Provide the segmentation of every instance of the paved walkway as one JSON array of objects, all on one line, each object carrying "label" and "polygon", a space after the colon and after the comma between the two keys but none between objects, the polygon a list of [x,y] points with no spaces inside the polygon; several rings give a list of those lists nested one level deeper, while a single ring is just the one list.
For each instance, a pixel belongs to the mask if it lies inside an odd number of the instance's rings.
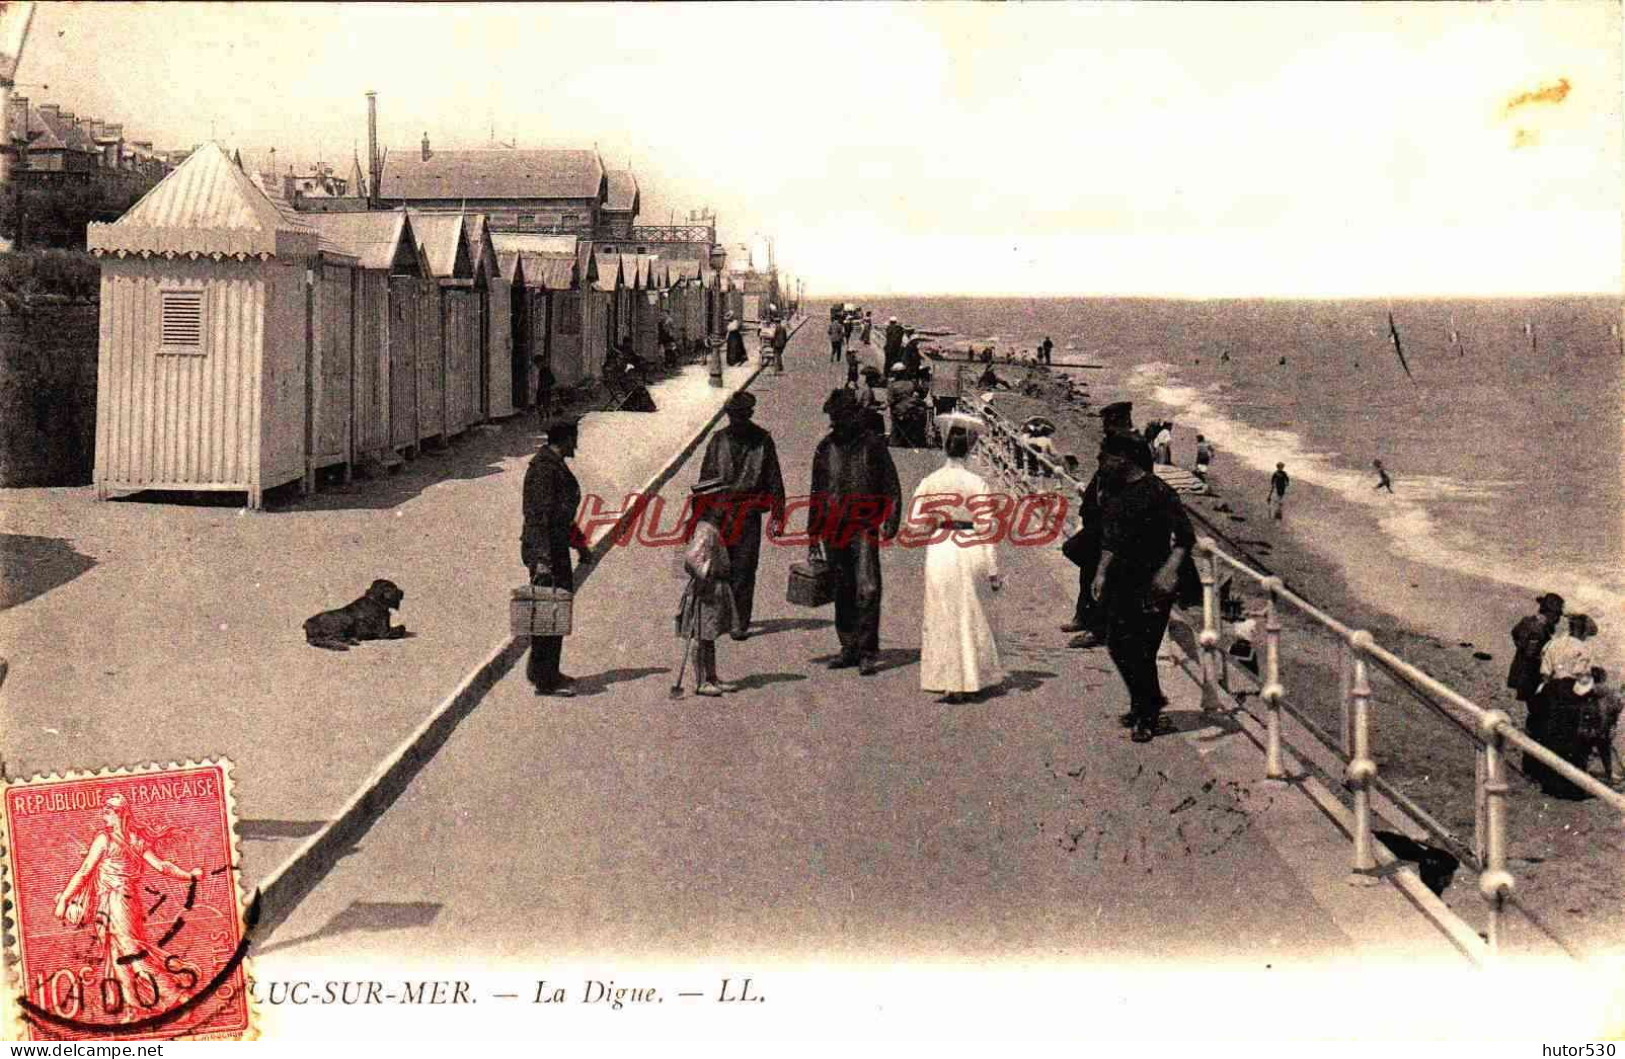
[{"label": "paved walkway", "polygon": [[[0,695],[0,755],[13,778],[61,770],[225,755],[235,763],[246,881],[253,884],[325,824],[389,752],[506,636],[508,590],[524,578],[518,559],[521,478],[540,440],[534,415],[522,414],[493,427],[479,427],[388,477],[331,490],[262,514],[211,503],[96,502],[89,488],[5,490],[0,496],[0,540],[7,542],[5,582],[18,589],[0,612],[0,643],[11,669]],[[692,367],[652,388],[659,413],[593,413],[583,420],[576,470],[585,490],[617,498],[640,487],[712,418],[729,392],[747,382],[755,364],[728,369],[724,389],[709,387],[704,367]],[[396,619],[412,632],[406,640],[365,644],[344,654],[313,649],[304,642],[302,623],[311,613],[350,602],[376,578],[391,578],[406,592]]]},{"label": "paved walkway", "polygon": [[[1352,887],[1346,882],[1347,844],[1297,787],[1263,782],[1259,752],[1237,729],[1210,726],[1187,679],[1168,670],[1177,734],[1136,746],[1115,722],[1126,696],[1104,653],[1067,650],[1055,626],[1069,614],[1075,575],[1054,549],[1005,548],[1009,584],[997,618],[1008,683],[972,704],[944,706],[917,687],[923,552],[898,549],[887,556],[881,675],[824,670],[837,645],[828,610],[798,610],[781,601],[793,549],[765,547],[758,585],[758,634],[746,643],[720,642],[720,672],[748,689],[725,699],[668,698],[680,652],[670,626],[681,584],[669,553],[615,549],[581,595],[563,666],[581,679],[580,698],[537,699],[517,669],[493,689],[391,809],[261,946],[261,975],[352,961],[404,961],[429,952],[443,966],[539,966],[538,962],[785,964],[851,962],[1191,965],[1283,971],[1405,960],[1415,966],[1461,968],[1465,962],[1392,886]],[[791,346],[788,375],[759,377],[757,421],[775,433],[791,492],[806,490],[813,446],[826,428],[818,409],[833,380],[822,335],[808,326]],[[937,453],[894,450],[906,496],[939,461]],[[509,567],[475,552],[463,573],[471,585],[503,583]],[[680,504],[698,468],[691,463],[663,490],[669,504]]]}]

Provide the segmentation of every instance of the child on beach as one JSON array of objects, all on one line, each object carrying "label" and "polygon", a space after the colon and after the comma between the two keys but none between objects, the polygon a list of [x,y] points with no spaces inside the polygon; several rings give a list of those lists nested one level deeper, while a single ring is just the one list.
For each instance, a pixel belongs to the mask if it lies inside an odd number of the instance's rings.
[{"label": "child on beach", "polygon": [[739,690],[738,686],[720,680],[716,666],[716,640],[735,627],[730,560],[718,526],[729,506],[715,502],[728,483],[722,478],[706,478],[692,486],[693,522],[683,564],[689,579],[681,598],[676,623],[678,638],[694,641],[695,693],[702,696],[718,697],[725,693]]},{"label": "child on beach", "polygon": [[1268,508],[1273,520],[1281,520],[1285,493],[1288,487],[1290,480],[1284,469],[1284,463],[1278,462],[1275,471],[1270,480],[1270,490],[1268,498]]},{"label": "child on beach", "polygon": [[1384,489],[1392,494],[1393,488],[1391,478],[1384,468],[1381,459],[1373,460],[1373,465],[1379,477],[1379,479],[1373,489]]},{"label": "child on beach", "polygon": [[1196,444],[1195,464],[1194,471],[1196,477],[1206,484],[1208,480],[1209,467],[1213,457],[1212,447],[1203,434],[1198,434]]}]

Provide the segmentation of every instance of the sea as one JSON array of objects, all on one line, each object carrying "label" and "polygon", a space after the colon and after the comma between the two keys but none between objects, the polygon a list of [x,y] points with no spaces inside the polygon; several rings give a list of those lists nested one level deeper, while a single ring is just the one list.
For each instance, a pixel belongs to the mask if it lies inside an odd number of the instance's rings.
[{"label": "sea", "polygon": [[[921,327],[951,330],[943,345],[1030,352],[1047,336],[1055,343],[1055,366],[1093,364],[1103,369],[1068,368],[1090,384],[1096,399],[1133,399],[1137,424],[1155,416],[1176,421],[1176,462],[1190,464],[1195,431],[1204,434],[1217,448],[1215,472],[1259,489],[1278,461],[1289,470],[1291,529],[1333,564],[1364,600],[1435,635],[1506,638],[1506,630],[1542,591],[1555,591],[1599,621],[1604,656],[1625,665],[1625,357],[1619,297],[1578,296],[1522,299],[1432,300],[1160,300],[1155,299],[887,298],[864,306]],[[1376,490],[1378,458],[1392,476],[1393,494]]]}]

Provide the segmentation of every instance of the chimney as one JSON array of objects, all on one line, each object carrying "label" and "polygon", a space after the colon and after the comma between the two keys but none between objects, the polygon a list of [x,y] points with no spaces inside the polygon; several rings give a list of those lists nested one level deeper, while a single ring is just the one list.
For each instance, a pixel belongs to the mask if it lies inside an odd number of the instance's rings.
[{"label": "chimney", "polygon": [[368,109],[369,157],[367,188],[370,207],[376,208],[379,203],[378,193],[380,177],[380,160],[377,143],[377,107],[376,92],[369,90],[366,94]]},{"label": "chimney", "polygon": [[9,98],[12,112],[10,118],[11,133],[26,142],[29,137],[29,101],[27,96],[13,95]]},{"label": "chimney", "polygon": [[425,161],[429,160],[431,156],[430,142],[426,132],[422,136],[421,147],[421,160]]},{"label": "chimney", "polygon": [[41,104],[36,108],[43,117],[52,122],[56,121],[60,116],[60,105],[53,103]]}]

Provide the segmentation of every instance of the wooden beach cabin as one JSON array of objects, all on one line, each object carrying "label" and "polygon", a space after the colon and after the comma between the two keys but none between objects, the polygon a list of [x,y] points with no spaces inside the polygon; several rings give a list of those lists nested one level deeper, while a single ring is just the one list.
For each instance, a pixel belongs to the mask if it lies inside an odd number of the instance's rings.
[{"label": "wooden beach cabin", "polygon": [[302,214],[300,218],[358,259],[351,300],[355,310],[353,326],[352,419],[353,451],[357,460],[372,458],[391,463],[395,452],[409,449],[417,443],[415,409],[417,304],[422,298],[426,265],[405,210],[383,212]]},{"label": "wooden beach cabin", "polygon": [[602,378],[604,362],[619,333],[618,310],[624,297],[625,277],[622,258],[620,254],[590,252],[592,279],[584,284],[586,291],[586,314],[584,319],[581,369],[585,378]]},{"label": "wooden beach cabin", "polygon": [[418,314],[417,375],[418,383],[416,397],[419,441],[450,438],[467,428],[472,407],[473,342],[477,319],[472,299],[474,268],[464,230],[465,215],[407,211],[429,269],[430,286]]},{"label": "wooden beach cabin", "polygon": [[575,385],[585,378],[583,350],[586,318],[586,303],[577,256],[573,254],[524,252],[522,256],[525,264],[526,283],[531,292],[532,356],[549,365],[558,385]]},{"label": "wooden beach cabin", "polygon": [[476,374],[474,380],[473,423],[513,414],[512,382],[511,284],[503,277],[486,215],[482,213],[467,214],[465,229],[474,268],[474,290],[478,323],[475,342]]},{"label": "wooden beach cabin", "polygon": [[279,209],[216,144],[202,146],[114,223],[88,225],[87,246],[102,262],[98,364],[97,434],[94,479],[97,495],[152,489],[242,491],[257,509],[265,491],[308,476],[318,409],[327,398],[320,364],[312,364],[322,327],[316,287],[331,267],[337,277],[358,261]]},{"label": "wooden beach cabin", "polygon": [[702,265],[697,261],[676,260],[668,263],[670,286],[667,302],[672,315],[673,327],[680,341],[686,346],[689,340],[706,335],[705,296],[701,281]]},{"label": "wooden beach cabin", "polygon": [[533,337],[531,319],[533,297],[526,281],[522,252],[518,251],[503,251],[498,253],[498,268],[509,293],[508,326],[510,353],[506,367],[509,374],[509,391],[513,408],[529,408],[534,401],[535,381],[531,375]]}]

